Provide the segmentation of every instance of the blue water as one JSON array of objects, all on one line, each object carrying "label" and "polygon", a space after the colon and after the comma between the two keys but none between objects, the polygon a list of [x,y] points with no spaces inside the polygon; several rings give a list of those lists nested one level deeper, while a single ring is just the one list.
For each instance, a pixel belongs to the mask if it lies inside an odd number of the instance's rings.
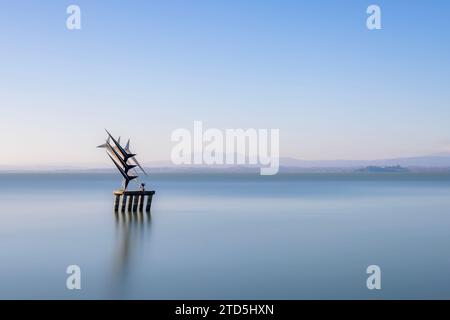
[{"label": "blue water", "polygon": [[[198,175],[160,174],[151,176],[148,184],[156,191],[151,214],[114,214],[112,191],[121,184],[116,174],[0,174],[0,298],[33,298],[84,299],[99,298],[132,299],[332,299],[450,298],[450,174],[310,174],[266,176],[250,175]],[[366,286],[366,267],[373,264],[381,266],[381,290],[368,290]],[[66,267],[74,264],[81,267],[81,290],[67,290],[66,285]]]}]

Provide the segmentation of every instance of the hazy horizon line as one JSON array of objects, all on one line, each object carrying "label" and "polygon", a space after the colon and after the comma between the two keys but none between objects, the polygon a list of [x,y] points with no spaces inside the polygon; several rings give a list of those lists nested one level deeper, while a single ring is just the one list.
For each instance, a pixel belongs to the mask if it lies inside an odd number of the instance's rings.
[{"label": "hazy horizon line", "polygon": [[[356,163],[364,163],[388,161],[402,161],[416,159],[423,159],[425,162],[427,158],[440,159],[448,159],[450,164],[450,152],[442,152],[433,154],[414,156],[409,156],[369,159],[350,159],[346,158],[336,159],[317,159],[309,160],[293,157],[280,157],[280,166],[289,167],[295,167],[292,162],[299,162],[306,164],[310,164],[310,167],[315,167],[311,164],[318,163],[318,164],[333,163],[353,163],[357,167]],[[13,165],[9,164],[0,164],[0,170],[41,170],[45,169],[52,170],[100,170],[112,168],[109,163],[105,161],[104,163],[97,162],[71,163],[58,162],[45,164],[17,164]],[[216,164],[212,165],[198,164],[191,164],[179,165],[173,164],[171,160],[154,160],[143,163],[143,166],[151,168],[184,167],[191,167],[195,168],[206,167],[255,167],[255,165],[243,164]],[[286,162],[291,162],[291,165],[286,163]],[[338,166],[330,166],[333,167],[340,167]]]}]

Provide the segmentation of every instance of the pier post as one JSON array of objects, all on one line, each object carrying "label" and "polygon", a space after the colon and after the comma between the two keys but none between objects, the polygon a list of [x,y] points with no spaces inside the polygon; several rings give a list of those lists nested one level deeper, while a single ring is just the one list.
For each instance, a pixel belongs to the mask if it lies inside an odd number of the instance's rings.
[{"label": "pier post", "polygon": [[133,203],[134,196],[132,195],[129,196],[128,205],[128,212],[131,212]]},{"label": "pier post", "polygon": [[152,198],[155,193],[154,191],[126,191],[121,190],[117,191],[114,191],[114,212],[143,212],[144,206],[146,212],[150,212],[152,202]]},{"label": "pier post", "polygon": [[152,195],[148,195],[145,197],[147,197],[146,212],[150,212],[151,205],[152,199]]},{"label": "pier post", "polygon": [[133,198],[133,212],[136,212],[137,210],[138,205],[138,201],[139,199],[137,195],[132,196]]},{"label": "pier post", "polygon": [[115,194],[117,195],[115,195],[114,208],[114,212],[118,212],[120,200],[120,195]]},{"label": "pier post", "polygon": [[124,212],[125,212],[127,199],[127,195],[123,194],[125,195],[122,195],[122,200],[121,211]]},{"label": "pier post", "polygon": [[143,211],[144,199],[145,199],[143,194],[141,195],[139,195],[139,211],[141,212]]}]

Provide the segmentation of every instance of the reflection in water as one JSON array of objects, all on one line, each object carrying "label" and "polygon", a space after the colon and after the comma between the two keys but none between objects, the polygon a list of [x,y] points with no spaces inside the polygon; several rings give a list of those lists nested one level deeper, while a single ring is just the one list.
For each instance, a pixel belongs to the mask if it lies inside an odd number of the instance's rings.
[{"label": "reflection in water", "polygon": [[[115,174],[21,174],[0,174],[0,298],[5,299],[124,299],[375,299],[450,299],[450,265],[448,246],[450,239],[450,174],[318,174],[261,176],[230,174],[193,175],[181,174],[155,175],[154,185],[159,194],[157,210],[153,210],[150,225],[146,215],[113,214],[109,190],[114,188],[117,178]],[[389,289],[374,293],[366,288],[366,267],[375,263],[389,270]],[[70,263],[82,266],[82,290],[75,292],[65,289],[65,269]],[[330,265],[337,276],[330,283]],[[27,201],[22,201],[22,194],[27,194]]]},{"label": "reflection in water", "polygon": [[111,282],[113,286],[113,290],[111,291],[118,299],[122,296],[126,296],[126,291],[128,284],[129,274],[132,272],[133,262],[140,254],[139,249],[142,249],[144,243],[149,233],[151,225],[151,213],[135,212],[115,212],[116,232],[116,241],[115,260],[113,272],[113,278]]}]

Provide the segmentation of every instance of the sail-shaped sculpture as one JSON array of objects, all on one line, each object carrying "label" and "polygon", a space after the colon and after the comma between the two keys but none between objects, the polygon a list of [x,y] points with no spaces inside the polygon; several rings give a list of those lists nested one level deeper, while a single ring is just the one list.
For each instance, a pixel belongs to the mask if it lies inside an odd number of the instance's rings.
[{"label": "sail-shaped sculpture", "polygon": [[[108,135],[108,136],[104,144],[98,146],[98,148],[105,148],[107,154],[114,164],[124,179],[123,184],[123,190],[127,190],[129,182],[139,177],[134,169],[135,167],[139,167],[144,174],[147,174],[135,158],[136,154],[132,153],[129,148],[129,139],[125,148],[120,145],[120,137],[118,141],[105,129]],[[130,159],[135,164],[128,163]],[[134,173],[135,174],[130,174],[130,170]]]},{"label": "sail-shaped sculpture", "polygon": [[132,153],[130,149],[130,139],[124,148],[120,143],[120,136],[117,140],[105,129],[108,135],[104,144],[98,146],[98,148],[104,148],[108,156],[114,164],[124,179],[123,182],[123,188],[113,192],[115,198],[114,203],[114,212],[143,212],[145,205],[145,210],[148,214],[151,208],[152,198],[156,191],[145,190],[145,183],[139,183],[140,185],[139,190],[131,191],[127,190],[129,183],[138,179],[136,168],[137,166],[146,176],[147,174],[136,158],[136,154]]},{"label": "sail-shaped sculpture", "polygon": [[[143,168],[134,156],[132,157],[131,158],[131,159],[140,169],[146,176],[147,174]],[[130,150],[130,140],[129,138],[125,147],[125,151],[130,154],[133,153]]]}]

